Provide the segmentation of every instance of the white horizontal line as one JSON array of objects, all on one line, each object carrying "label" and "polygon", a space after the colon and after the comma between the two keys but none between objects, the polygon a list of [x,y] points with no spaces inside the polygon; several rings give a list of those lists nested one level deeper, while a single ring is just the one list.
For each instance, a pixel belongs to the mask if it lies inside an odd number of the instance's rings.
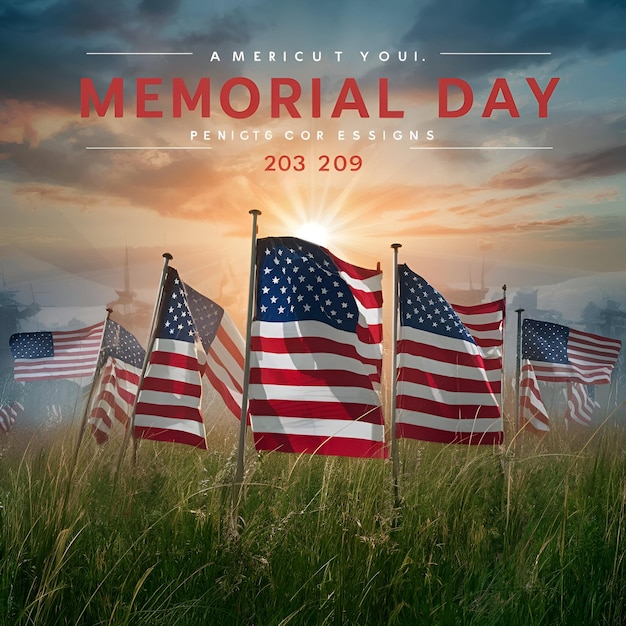
[{"label": "white horizontal line", "polygon": [[425,147],[411,146],[410,150],[552,150],[553,146],[435,146]]},{"label": "white horizontal line", "polygon": [[85,55],[193,55],[193,52],[86,52]]},{"label": "white horizontal line", "polygon": [[549,52],[440,52],[439,55],[447,55],[470,56],[520,56],[529,55],[533,56],[550,55],[553,53]]},{"label": "white horizontal line", "polygon": [[212,146],[191,146],[187,147],[183,146],[85,146],[85,150],[211,150]]}]

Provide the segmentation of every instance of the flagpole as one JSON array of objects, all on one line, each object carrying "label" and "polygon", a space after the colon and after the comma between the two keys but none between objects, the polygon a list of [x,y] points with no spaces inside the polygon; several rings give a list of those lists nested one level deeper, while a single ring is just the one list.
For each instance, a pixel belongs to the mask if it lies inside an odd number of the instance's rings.
[{"label": "flagpole", "polygon": [[74,450],[69,472],[67,485],[62,509],[63,513],[62,518],[64,518],[67,503],[69,498],[71,486],[76,468],[80,449],[86,428],[90,407],[92,403],[96,384],[96,380],[100,373],[102,368],[101,358],[102,354],[102,349],[109,319],[112,312],[112,308],[106,308],[107,314],[105,320],[98,354],[98,358],[94,372],[91,387],[88,396]]},{"label": "flagpole", "polygon": [[516,412],[515,427],[516,433],[519,432],[520,424],[520,389],[521,367],[522,339],[522,315],[524,308],[520,308],[515,311],[518,315],[517,324],[517,341],[516,364],[516,382],[515,386],[516,396]]},{"label": "flagpole", "polygon": [[503,283],[502,290],[503,307],[502,316],[502,332],[501,355],[501,383],[500,406],[500,411],[503,418],[503,425],[504,423],[504,412],[506,391],[505,378],[504,372],[506,355],[505,351],[506,319],[506,299],[507,285]]},{"label": "flagpole", "polygon": [[153,313],[147,347],[144,358],[131,413],[118,459],[116,471],[116,481],[118,475],[128,442],[129,438],[133,439],[134,454],[133,459],[136,460],[136,447],[134,435],[134,427],[135,415],[141,386],[148,366],[151,353],[154,345],[156,332],[156,326],[160,315],[162,304],[164,287],[167,275],[168,264],[174,257],[169,253],[163,253],[164,262],[156,301]]},{"label": "flagpole", "polygon": [[393,250],[394,259],[393,264],[393,305],[392,324],[391,371],[391,422],[390,427],[392,466],[392,471],[394,487],[394,493],[395,501],[398,502],[398,476],[399,472],[398,447],[396,435],[396,414],[397,380],[396,366],[397,354],[398,316],[398,250],[403,244],[395,243],[390,246]]},{"label": "flagpole", "polygon": [[247,425],[248,403],[248,393],[250,373],[251,333],[253,314],[254,310],[256,253],[257,227],[257,217],[262,213],[257,208],[249,211],[252,216],[251,248],[248,301],[248,305],[246,325],[246,339],[244,363],[244,377],[243,382],[239,440],[236,472],[233,483],[233,512],[237,505],[243,480],[244,468],[244,456]]},{"label": "flagpole", "polygon": [[76,445],[74,452],[72,464],[72,473],[73,473],[77,460],[78,455],[88,420],[89,412],[92,403],[96,385],[96,381],[102,369],[102,350],[108,322],[112,312],[112,308],[106,308],[107,313],[99,350],[98,355],[98,359],[93,376],[93,380],[87,400],[81,423]]}]

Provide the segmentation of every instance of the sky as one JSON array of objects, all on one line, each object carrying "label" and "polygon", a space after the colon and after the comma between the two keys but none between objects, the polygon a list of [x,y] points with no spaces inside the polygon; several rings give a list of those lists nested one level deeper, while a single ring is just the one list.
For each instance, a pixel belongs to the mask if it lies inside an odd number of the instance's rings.
[{"label": "sky", "polygon": [[[390,293],[393,261],[391,243],[401,243],[399,258],[444,293],[484,282],[495,295],[505,283],[511,291],[539,289],[547,304],[575,320],[590,297],[626,303],[626,2],[622,0],[532,0],[290,1],[112,0],[103,4],[81,0],[0,0],[0,267],[5,285],[43,306],[36,323],[46,326],[63,325],[75,314],[91,324],[123,287],[124,261],[128,258],[132,288],[147,302],[154,302],[165,251],[187,283],[228,308],[241,328],[248,286],[253,209],[259,209],[258,235],[316,238],[343,259],[368,268],[380,263]],[[81,79],[88,78],[101,100],[115,77],[124,80],[124,116],[97,115],[92,102],[88,117],[81,117]],[[202,78],[210,78],[210,116],[203,117],[200,108],[172,116],[172,79],[182,79],[192,94]],[[283,105],[272,118],[271,79],[296,80],[302,92],[292,111]],[[145,89],[157,99],[145,102],[146,111],[162,111],[162,117],[138,117],[136,78],[159,78],[162,83]],[[249,93],[242,85],[226,90],[225,85],[241,76],[253,82],[260,96],[258,109],[247,117],[235,117],[250,106]],[[559,78],[542,117],[529,80],[543,93],[553,78]],[[449,112],[467,104],[470,90],[473,104],[463,116],[445,117],[440,108],[447,93]],[[441,88],[442,79],[456,79],[466,86],[465,98],[458,87]],[[404,112],[402,117],[383,117],[382,110]],[[319,82],[319,116],[312,92]]]}]

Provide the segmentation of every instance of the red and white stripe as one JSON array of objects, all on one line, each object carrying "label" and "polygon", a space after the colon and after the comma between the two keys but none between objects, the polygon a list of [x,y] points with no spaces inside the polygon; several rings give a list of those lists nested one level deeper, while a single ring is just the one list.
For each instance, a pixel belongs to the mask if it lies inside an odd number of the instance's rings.
[{"label": "red and white stripe", "polygon": [[493,391],[500,403],[500,398],[502,387],[502,363],[503,341],[505,309],[505,299],[471,306],[451,305],[480,348],[483,356],[484,367]]},{"label": "red and white stripe", "polygon": [[112,417],[123,426],[127,426],[134,402],[141,370],[120,360],[109,357],[102,370],[95,395],[96,399],[88,420],[94,437],[100,445],[106,442],[113,427]]},{"label": "red and white stripe", "polygon": [[548,414],[542,399],[533,365],[528,360],[524,359],[522,365],[520,383],[520,427],[529,429],[537,434],[544,434],[550,430],[550,423]]},{"label": "red and white stripe", "polygon": [[591,398],[588,392],[587,385],[580,383],[568,383],[567,396],[567,409],[565,415],[567,420],[580,425],[587,426],[591,426],[593,414],[596,408],[600,406],[595,400]]},{"label": "red and white stripe", "polygon": [[481,350],[476,344],[461,339],[444,336],[402,325],[400,329],[398,346],[396,436],[443,443],[484,444],[500,444],[503,439],[503,423],[498,403],[487,375]]},{"label": "red and white stripe", "polygon": [[241,415],[242,391],[244,372],[244,356],[245,346],[243,338],[226,312],[224,311],[218,330],[206,354],[203,350],[198,353],[201,370],[212,386],[219,394],[228,408],[238,420]]},{"label": "red and white stripe", "polygon": [[0,431],[6,434],[11,430],[15,423],[19,412],[23,412],[24,408],[22,404],[16,401],[11,404],[12,405],[6,404],[0,406]]},{"label": "red and white stripe", "polygon": [[157,338],[150,356],[149,363],[139,394],[134,423],[134,432],[135,438],[188,444],[206,450],[205,430],[202,415],[200,411],[202,390],[201,372],[198,360],[196,344],[185,341]]}]

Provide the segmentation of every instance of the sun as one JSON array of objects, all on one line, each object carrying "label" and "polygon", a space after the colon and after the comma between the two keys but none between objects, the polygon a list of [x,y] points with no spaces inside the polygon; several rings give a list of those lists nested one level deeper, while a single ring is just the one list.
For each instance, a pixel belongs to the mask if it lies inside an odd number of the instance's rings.
[{"label": "sun", "polygon": [[326,246],[328,242],[329,234],[326,227],[318,222],[306,222],[299,227],[297,231],[297,236],[302,239],[322,246]]}]

